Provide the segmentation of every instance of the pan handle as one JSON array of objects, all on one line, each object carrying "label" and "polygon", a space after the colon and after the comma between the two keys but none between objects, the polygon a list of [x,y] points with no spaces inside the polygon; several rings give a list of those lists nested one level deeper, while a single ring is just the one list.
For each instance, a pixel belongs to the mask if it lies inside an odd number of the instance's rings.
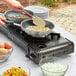
[{"label": "pan handle", "polygon": [[27,11],[23,10],[22,13],[22,14],[26,15],[30,18],[32,18],[32,14],[31,16]]},{"label": "pan handle", "polygon": [[15,21],[3,20],[4,23],[9,24],[13,24],[14,22]]},{"label": "pan handle", "polygon": [[11,25],[15,26],[21,27],[21,24],[15,23],[14,22],[14,21],[7,20],[3,20],[3,22],[7,23],[5,24],[11,24],[9,25],[13,24]]},{"label": "pan handle", "polygon": [[21,24],[13,23],[14,27],[15,26],[21,27]]}]

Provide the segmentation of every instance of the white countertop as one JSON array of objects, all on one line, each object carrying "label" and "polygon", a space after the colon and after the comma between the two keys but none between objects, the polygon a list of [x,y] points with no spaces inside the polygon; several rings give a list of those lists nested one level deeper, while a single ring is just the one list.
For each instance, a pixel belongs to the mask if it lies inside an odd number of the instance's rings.
[{"label": "white countertop", "polygon": [[[5,62],[4,63],[0,63],[0,67],[3,65],[7,64],[8,62],[8,64],[13,63],[24,64],[22,65],[28,66],[31,70],[31,76],[43,76],[43,75],[38,65],[37,65],[33,62],[27,58],[25,56],[25,51],[23,50],[15,44],[13,44],[15,43],[10,40],[0,32],[0,41],[10,41],[12,44],[14,49],[12,54],[9,59]],[[76,51],[76,37],[67,32],[63,29],[56,25],[54,30],[57,32],[61,33],[61,35],[69,39],[74,42],[75,46],[75,51],[74,49],[75,52],[72,54],[62,58],[64,60],[64,64],[66,61],[69,65],[69,69],[65,76],[76,76],[76,52],[75,54]]]}]

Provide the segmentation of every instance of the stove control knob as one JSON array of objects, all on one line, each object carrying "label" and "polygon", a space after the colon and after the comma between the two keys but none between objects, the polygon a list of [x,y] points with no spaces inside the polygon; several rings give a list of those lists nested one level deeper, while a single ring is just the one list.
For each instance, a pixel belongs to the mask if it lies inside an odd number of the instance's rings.
[{"label": "stove control knob", "polygon": [[23,31],[20,31],[20,34],[23,34]]},{"label": "stove control knob", "polygon": [[8,37],[12,39],[13,41],[14,37],[9,31],[8,36]]},{"label": "stove control knob", "polygon": [[40,50],[41,49],[46,47],[46,45],[42,44],[43,45],[39,45]]},{"label": "stove control knob", "polygon": [[51,40],[51,35],[48,35],[47,38]]},{"label": "stove control knob", "polygon": [[51,34],[51,39],[56,40],[58,40],[60,38],[60,34],[58,33],[55,33]]}]

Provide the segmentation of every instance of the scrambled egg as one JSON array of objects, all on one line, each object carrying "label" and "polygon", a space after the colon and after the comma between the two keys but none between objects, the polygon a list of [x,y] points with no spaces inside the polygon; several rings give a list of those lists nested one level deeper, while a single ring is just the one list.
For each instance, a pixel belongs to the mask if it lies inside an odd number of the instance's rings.
[{"label": "scrambled egg", "polygon": [[26,29],[34,31],[44,32],[45,31],[49,31],[51,29],[47,27],[33,26],[28,26]]}]

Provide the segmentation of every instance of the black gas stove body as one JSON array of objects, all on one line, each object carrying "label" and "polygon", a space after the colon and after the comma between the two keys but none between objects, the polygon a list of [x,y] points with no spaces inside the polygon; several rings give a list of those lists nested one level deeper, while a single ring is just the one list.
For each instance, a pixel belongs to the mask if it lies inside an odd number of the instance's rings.
[{"label": "black gas stove body", "polygon": [[50,33],[47,37],[43,38],[34,38],[28,35],[23,31],[22,31],[20,27],[14,26],[11,24],[12,25],[0,26],[0,31],[4,33],[4,34],[18,45],[25,50],[26,54],[27,58],[28,57],[36,63],[39,63],[42,58],[46,58],[48,56],[60,56],[69,54],[74,52],[74,46],[73,42],[72,42],[69,40],[61,36],[60,35],[59,33],[55,33],[55,32]]}]

